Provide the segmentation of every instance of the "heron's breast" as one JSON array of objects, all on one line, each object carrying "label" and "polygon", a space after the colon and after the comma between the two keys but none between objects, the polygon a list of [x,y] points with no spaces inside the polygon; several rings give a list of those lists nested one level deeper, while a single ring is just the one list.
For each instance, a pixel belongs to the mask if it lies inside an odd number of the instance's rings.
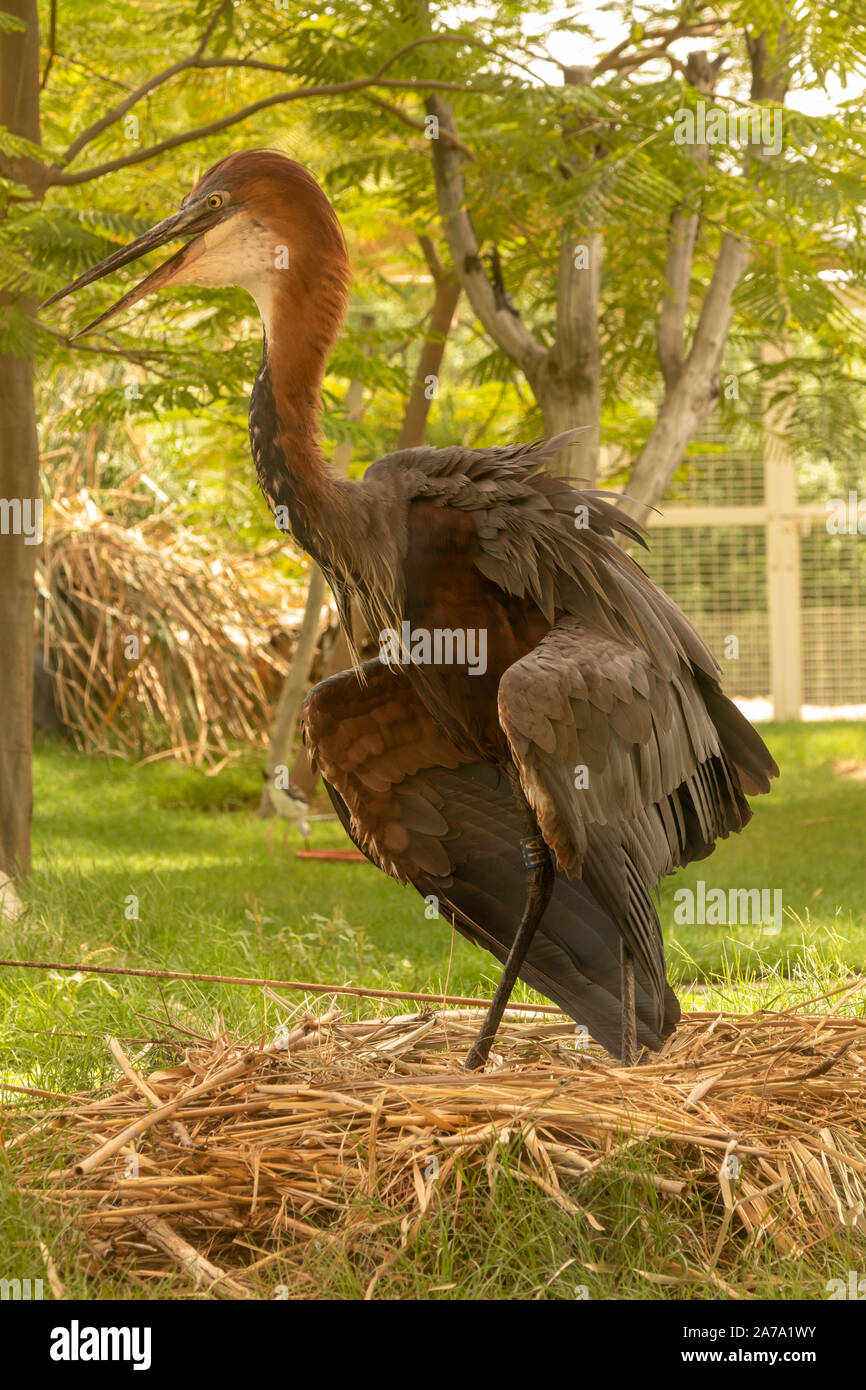
[{"label": "heron's breast", "polygon": [[478,544],[474,520],[470,514],[418,501],[410,507],[402,649],[409,657],[407,673],[433,717],[464,747],[471,746],[487,760],[503,761],[508,753],[496,711],[499,680],[506,669],[536,646],[550,626],[533,601],[507,594],[479,571],[474,562]]}]

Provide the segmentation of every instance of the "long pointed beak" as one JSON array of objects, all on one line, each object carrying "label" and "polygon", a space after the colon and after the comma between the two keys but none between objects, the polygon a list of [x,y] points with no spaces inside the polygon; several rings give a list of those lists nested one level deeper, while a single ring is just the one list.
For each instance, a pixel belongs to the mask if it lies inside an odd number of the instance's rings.
[{"label": "long pointed beak", "polygon": [[[118,250],[78,277],[41,304],[40,310],[50,305],[178,237],[194,232],[203,232],[220,220],[220,214],[208,216],[199,205],[191,205],[159,223],[127,246]],[[205,245],[202,238],[195,237],[101,314],[71,337],[81,337],[153,291],[177,281],[181,271],[201,255]]]}]

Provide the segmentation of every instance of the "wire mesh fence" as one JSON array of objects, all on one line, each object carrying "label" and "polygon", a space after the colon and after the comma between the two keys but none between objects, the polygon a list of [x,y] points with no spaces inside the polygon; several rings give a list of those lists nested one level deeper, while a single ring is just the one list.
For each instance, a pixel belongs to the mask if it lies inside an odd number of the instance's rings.
[{"label": "wire mesh fence", "polygon": [[[795,688],[800,715],[866,715],[866,540],[860,520],[866,489],[856,467],[788,463],[794,483],[795,508],[780,503],[771,485],[760,440],[733,439],[726,444],[721,426],[711,433],[671,485],[650,528],[650,553],[639,558],[649,575],[667,591],[694,622],[722,667],[725,688],[732,697],[765,705],[768,713],[778,701],[783,663],[796,663],[795,673],[788,672],[788,689]],[[783,555],[788,580],[776,585],[774,600],[769,579],[771,566]],[[781,622],[792,640],[771,641],[771,624]],[[772,560],[769,538],[775,526],[776,546]]]},{"label": "wire mesh fence", "polygon": [[866,703],[866,536],[832,535],[816,527],[801,539],[801,587],[804,662],[803,667],[804,700],[807,705],[828,706]]},{"label": "wire mesh fence", "polygon": [[695,624],[723,670],[726,691],[733,697],[754,698],[768,697],[771,689],[766,582],[766,541],[764,527],[703,526],[667,528],[661,525],[652,529],[651,552],[643,562],[649,576],[674,598]]}]

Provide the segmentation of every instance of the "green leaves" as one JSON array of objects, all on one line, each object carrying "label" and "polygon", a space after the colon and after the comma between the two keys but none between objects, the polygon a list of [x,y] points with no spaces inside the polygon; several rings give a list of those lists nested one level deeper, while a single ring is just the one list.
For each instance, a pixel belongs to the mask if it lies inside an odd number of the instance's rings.
[{"label": "green leaves", "polygon": [[[853,5],[840,12],[820,0],[744,0],[701,6],[682,0],[606,5],[601,29],[596,5],[534,4],[530,24],[523,0],[501,0],[460,17],[434,0],[423,24],[413,0],[387,6],[344,0],[313,12],[298,0],[280,6],[230,6],[221,11],[201,58],[218,66],[191,67],[157,86],[81,149],[69,171],[130,158],[149,146],[218,120],[261,98],[312,86],[338,87],[378,75],[376,85],[269,107],[239,125],[76,187],[50,188],[41,209],[8,181],[0,241],[0,286],[19,294],[47,293],[165,214],[210,164],[232,149],[271,144],[309,164],[334,200],[347,234],[355,275],[353,309],[375,313],[373,334],[352,311],[326,385],[326,429],[333,440],[351,437],[363,462],[393,446],[432,297],[416,235],[432,233],[445,260],[423,107],[432,83],[455,109],[459,136],[475,158],[463,157],[466,197],[483,257],[499,250],[505,287],[538,340],[549,345],[556,327],[557,258],[564,238],[604,232],[600,314],[604,437],[627,454],[639,448],[655,416],[660,384],[656,339],[671,219],[676,210],[700,217],[685,324],[690,342],[726,232],[749,241],[753,259],[736,295],[728,358],[748,374],[766,336],[792,335],[800,347],[793,370],[803,401],[794,423],[805,442],[818,436],[820,411],[811,391],[817,363],[847,451],[859,446],[857,376],[863,376],[863,321],[851,302],[864,286],[863,211],[866,141],[860,100],[816,107],[815,94],[864,69],[866,15]],[[69,412],[46,401],[46,441],[102,420],[167,422],[189,432],[202,409],[226,424],[223,455],[208,468],[245,468],[244,402],[260,353],[257,320],[246,295],[192,290],[154,299],[105,336],[70,349],[59,331],[114,295],[117,281],[53,311],[41,340],[47,369],[80,365],[82,385]],[[140,7],[129,0],[72,1],[64,8],[62,52],[55,58],[41,103],[46,149],[61,150],[168,63],[195,53],[218,8],[209,0],[185,6],[154,0],[142,25]],[[463,302],[430,418],[430,439],[473,438],[479,430],[526,438],[537,428],[537,405],[511,362],[489,346]],[[782,116],[782,154],[756,161],[738,141],[710,146],[706,160],[673,139],[678,113],[704,99],[682,76],[687,51],[728,52],[715,104],[732,118],[749,111],[747,33],[766,35],[769,66],[787,64],[792,88]],[[366,384],[365,425],[345,421],[340,404],[350,378]],[[50,163],[46,150],[0,132],[0,156]],[[592,81],[563,82],[562,62],[595,63],[607,50],[612,59]],[[686,26],[673,61],[642,61],[676,25]],[[36,331],[22,309],[7,320],[8,341],[32,341]],[[116,390],[115,373],[129,369],[141,375],[139,395],[128,400]],[[759,373],[743,377],[745,392],[760,390]],[[614,16],[623,19],[618,38],[608,37]]]}]

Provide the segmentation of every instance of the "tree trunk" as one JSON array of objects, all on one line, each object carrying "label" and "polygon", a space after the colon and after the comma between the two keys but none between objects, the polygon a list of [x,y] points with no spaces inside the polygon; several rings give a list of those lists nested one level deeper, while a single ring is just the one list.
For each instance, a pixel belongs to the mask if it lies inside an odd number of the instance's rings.
[{"label": "tree trunk", "polygon": [[[314,562],[311,566],[305,610],[291,666],[283,685],[278,704],[268,752],[267,767],[268,777],[272,780],[278,768],[288,766],[301,705],[309,684],[309,673],[318,637],[321,611],[327,595],[327,586],[320,568]],[[265,787],[262,796],[261,811],[270,811],[270,799]]]},{"label": "tree trunk", "polygon": [[[666,385],[664,400],[655,425],[630,475],[625,507],[643,522],[649,507],[659,503],[691,441],[706,422],[720,395],[720,373],[734,311],[733,298],[752,258],[748,242],[729,233],[723,237],[711,280],[704,298],[690,347],[686,350],[685,335],[688,290],[694,244],[686,219],[674,219],[668,257],[666,294],[660,317],[659,355]],[[755,35],[746,34],[751,66],[751,100],[784,102],[790,76],[786,66],[773,63],[764,31]],[[720,61],[710,65],[705,53],[694,53],[687,66],[687,78],[700,92],[714,92]],[[745,174],[751,163],[764,157],[757,147],[746,158]],[[779,37],[780,46],[786,30],[783,24]]]},{"label": "tree trunk", "polygon": [[[340,623],[325,659],[321,664],[319,679],[323,680],[339,672],[347,670],[352,664],[352,658],[345,632]],[[290,773],[290,783],[311,799],[318,780],[318,774],[313,773],[306,747],[301,743],[298,748]]]},{"label": "tree trunk", "polygon": [[[3,502],[3,532],[0,536],[0,798],[0,870],[14,876],[28,873],[30,866],[30,830],[32,810],[32,710],[34,659],[34,610],[36,543],[14,519],[29,510],[32,519],[39,492],[38,453],[32,360],[8,355],[0,355],[0,498]],[[36,0],[3,0],[3,10],[26,23],[25,32],[0,32],[0,125],[35,143],[39,143],[39,45]],[[15,309],[32,311],[32,304],[17,301]],[[26,179],[27,169],[16,170],[17,178]],[[0,298],[0,310],[12,301]]]},{"label": "tree trunk", "polygon": [[[561,451],[556,471],[594,487],[597,474],[600,431],[601,361],[598,321],[603,237],[593,226],[578,236],[579,217],[565,229],[560,244],[557,277],[557,333],[549,350],[528,328],[501,285],[489,279],[467,205],[453,110],[437,97],[429,97],[426,110],[439,122],[439,138],[430,142],[438,207],[454,268],[471,307],[492,340],[525,375],[542,411],[547,435],[582,426],[584,432]],[[596,198],[590,198],[584,211],[591,214],[590,223],[597,218]]]},{"label": "tree trunk", "polygon": [[435,290],[433,307],[415,373],[412,390],[406,405],[397,445],[401,449],[423,445],[431,399],[431,380],[437,387],[446,344],[461,291],[460,283],[453,269],[443,267],[431,239],[423,236],[419,239],[433,279]]}]

